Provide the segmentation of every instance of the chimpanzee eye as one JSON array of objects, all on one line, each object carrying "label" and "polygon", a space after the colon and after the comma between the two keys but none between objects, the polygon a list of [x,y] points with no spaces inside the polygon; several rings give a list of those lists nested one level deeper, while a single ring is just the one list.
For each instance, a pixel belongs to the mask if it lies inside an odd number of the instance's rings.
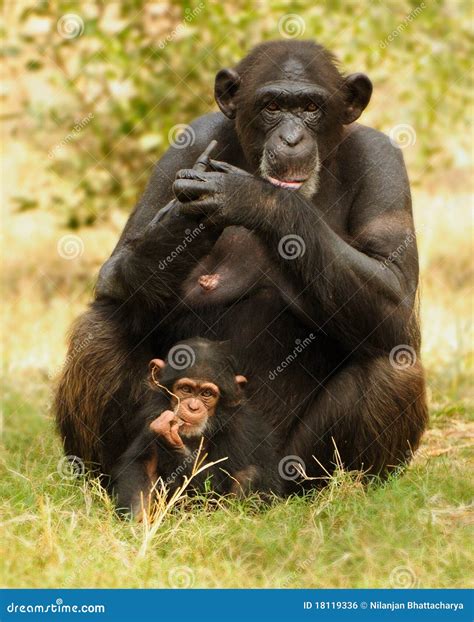
[{"label": "chimpanzee eye", "polygon": [[266,110],[271,112],[275,112],[280,110],[280,109],[277,103],[272,101],[273,102],[268,103],[266,107]]},{"label": "chimpanzee eye", "polygon": [[180,391],[188,394],[192,392],[192,390],[190,386],[188,385],[183,385],[180,387]]},{"label": "chimpanzee eye", "polygon": [[318,106],[313,102],[310,102],[306,107],[305,111],[306,110],[308,112],[315,112],[318,110]]},{"label": "chimpanzee eye", "polygon": [[206,397],[212,397],[214,395],[212,391],[209,389],[205,389],[201,391],[201,396]]}]

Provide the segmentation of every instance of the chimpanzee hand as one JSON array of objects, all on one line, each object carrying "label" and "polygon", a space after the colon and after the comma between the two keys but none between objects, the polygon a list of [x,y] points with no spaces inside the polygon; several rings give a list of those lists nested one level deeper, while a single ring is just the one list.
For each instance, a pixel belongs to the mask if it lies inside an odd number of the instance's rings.
[{"label": "chimpanzee hand", "polygon": [[214,220],[233,220],[231,212],[231,197],[241,190],[243,184],[251,183],[255,178],[245,171],[227,163],[214,160],[210,160],[211,171],[202,172],[191,169],[183,169],[178,171],[173,187],[174,194],[181,205],[181,213],[188,216],[206,216]]},{"label": "chimpanzee hand", "polygon": [[158,435],[165,444],[174,449],[184,449],[184,444],[179,434],[179,429],[183,424],[183,422],[177,418],[174,412],[170,410],[165,410],[158,417],[151,422],[149,426],[151,431]]}]

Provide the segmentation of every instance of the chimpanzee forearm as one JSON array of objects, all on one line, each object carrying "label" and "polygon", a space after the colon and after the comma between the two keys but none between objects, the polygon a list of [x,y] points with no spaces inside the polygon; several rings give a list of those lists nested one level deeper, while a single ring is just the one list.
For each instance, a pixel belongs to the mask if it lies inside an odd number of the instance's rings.
[{"label": "chimpanzee forearm", "polygon": [[[416,273],[407,275],[397,261],[388,261],[393,248],[397,248],[398,240],[388,239],[386,247],[371,255],[346,242],[327,224],[315,205],[292,191],[277,189],[259,180],[252,180],[238,193],[230,194],[225,212],[232,214],[232,221],[259,232],[275,255],[278,251],[283,268],[292,273],[301,285],[300,303],[310,319],[315,321],[327,333],[342,337],[353,348],[363,340],[384,347],[403,342],[413,305],[417,282]],[[405,253],[405,262],[416,256],[415,236],[411,228],[411,241],[414,246]],[[254,184],[258,184],[260,201],[256,201]],[[289,247],[285,253],[285,243]]]},{"label": "chimpanzee forearm", "polygon": [[167,308],[177,300],[180,285],[190,269],[204,253],[208,252],[219,232],[203,223],[193,222],[179,216],[176,209],[160,221],[153,220],[140,234],[123,241],[121,245],[101,269],[96,290],[98,296],[107,296],[124,301],[148,311],[158,311]]},{"label": "chimpanzee forearm", "polygon": [[[171,489],[182,481],[182,477],[191,473],[194,459],[189,458],[188,451],[171,448],[158,436],[147,427],[138,435],[121,457],[112,474],[112,487],[116,500],[117,508],[123,513],[130,513],[134,515],[139,515],[142,508],[146,508],[150,502],[159,478],[167,490]],[[161,490],[158,484],[157,492]]]},{"label": "chimpanzee forearm", "polygon": [[[204,171],[208,163],[210,154],[215,148],[218,141],[212,140],[196,159],[198,145],[188,148],[182,156],[176,149],[170,149],[156,166],[152,177],[144,195],[130,218],[113,254],[101,269],[96,287],[96,296],[127,302],[127,306],[140,310],[140,314],[167,308],[176,300],[181,282],[195,262],[208,250],[219,234],[214,225],[196,222],[180,215],[178,202],[171,198],[170,189],[178,164],[188,163],[192,159],[194,172]],[[195,125],[197,130],[200,126],[199,119]]]}]

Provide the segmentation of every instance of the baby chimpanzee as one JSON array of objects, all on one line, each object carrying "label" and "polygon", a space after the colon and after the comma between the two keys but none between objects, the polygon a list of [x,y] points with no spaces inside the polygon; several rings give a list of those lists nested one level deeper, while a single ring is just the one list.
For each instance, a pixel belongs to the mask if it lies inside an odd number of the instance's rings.
[{"label": "baby chimpanzee", "polygon": [[192,478],[192,490],[204,490],[206,479],[210,478],[211,489],[220,494],[244,494],[252,491],[280,493],[281,486],[272,439],[271,430],[250,406],[244,395],[242,387],[246,382],[245,377],[236,373],[234,361],[225,343],[209,341],[200,337],[180,342],[169,350],[166,361],[154,358],[150,364],[153,388],[148,392],[141,417],[145,422],[145,427],[121,458],[113,474],[113,487],[119,511],[139,515],[142,507],[148,505],[151,491],[157,479],[161,479],[171,493],[183,483],[183,477],[191,474],[203,438],[202,453],[207,454],[206,463],[227,458]]}]

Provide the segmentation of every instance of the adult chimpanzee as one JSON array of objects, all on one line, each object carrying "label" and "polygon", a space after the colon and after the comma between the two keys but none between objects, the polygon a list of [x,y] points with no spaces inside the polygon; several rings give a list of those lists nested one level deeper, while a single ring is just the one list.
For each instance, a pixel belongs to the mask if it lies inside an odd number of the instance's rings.
[{"label": "adult chimpanzee", "polygon": [[[192,477],[191,485],[193,490],[204,490],[205,482],[209,477],[212,489],[220,494],[234,493],[240,495],[256,490],[278,494],[282,488],[272,441],[273,434],[268,423],[253,412],[241,389],[247,381],[245,377],[236,373],[235,363],[226,344],[199,338],[181,341],[171,348],[166,360],[156,359],[151,360],[151,388],[137,417],[143,420],[143,429],[123,455],[111,473],[118,509],[138,515],[151,498],[153,487],[159,477],[170,494],[183,484],[183,477],[191,475],[194,465],[199,459],[217,463]],[[216,462],[225,458],[225,463]]]},{"label": "adult chimpanzee", "polygon": [[[332,55],[314,42],[293,40],[260,44],[234,68],[218,71],[214,92],[221,113],[205,115],[191,125],[196,141],[187,151],[172,146],[158,163],[146,191],[129,220],[114,253],[102,269],[94,302],[74,328],[67,363],[56,395],[56,412],[66,451],[97,464],[107,474],[144,425],[135,415],[143,393],[140,383],[149,360],[179,340],[199,336],[230,340],[240,370],[249,377],[248,396],[257,412],[272,425],[278,441],[279,456],[296,455],[305,463],[308,476],[318,477],[333,469],[336,446],[345,468],[383,474],[407,460],[417,446],[427,419],[422,368],[417,357],[420,342],[415,308],[418,268],[409,186],[401,153],[383,133],[354,123],[370,100],[372,84],[364,74],[340,75]],[[251,288],[232,302],[195,306],[188,302],[183,287],[194,268],[211,250],[217,238],[229,225],[248,228],[266,252],[278,278],[273,287]],[[210,160],[206,172],[189,169],[211,139],[217,139],[217,160]],[[170,209],[159,222],[154,217],[175,194],[180,209]],[[286,284],[280,293],[279,284],[292,282],[295,304],[288,304]],[[242,256],[240,269],[244,271],[247,258]],[[411,360],[397,358],[405,353]]]}]

